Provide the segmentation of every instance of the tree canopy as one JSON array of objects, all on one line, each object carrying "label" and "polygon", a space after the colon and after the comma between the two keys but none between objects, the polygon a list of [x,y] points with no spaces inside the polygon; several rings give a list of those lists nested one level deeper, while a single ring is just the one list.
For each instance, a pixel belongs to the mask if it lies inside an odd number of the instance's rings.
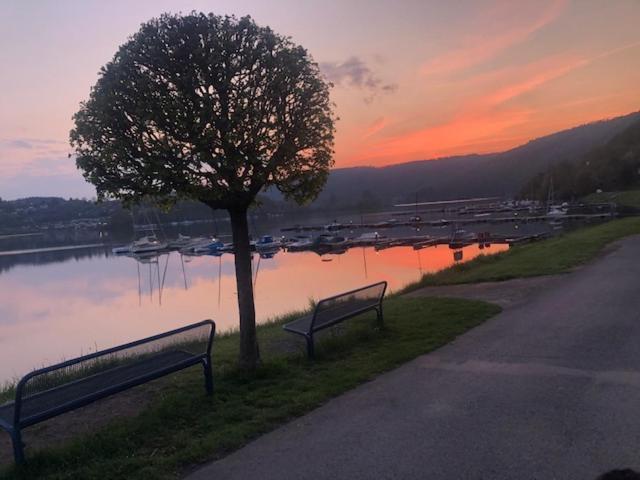
[{"label": "tree canopy", "polygon": [[195,198],[214,208],[226,209],[249,205],[260,190],[273,185],[287,197],[301,203],[311,200],[319,193],[333,164],[334,117],[327,83],[305,49],[266,27],[260,27],[249,17],[240,18],[193,13],[187,16],[165,14],[142,25],[140,30],[119,48],[112,61],[103,67],[88,99],[74,116],[75,126],[70,135],[78,166],[96,187],[99,198],[112,197],[136,202],[144,197],[164,198],[174,196]]},{"label": "tree canopy", "polygon": [[327,83],[306,50],[268,28],[259,26],[249,17],[220,16],[195,13],[185,16],[165,14],[144,24],[117,52],[112,61],[103,67],[88,100],[82,104],[74,117],[75,127],[70,134],[71,145],[75,148],[77,165],[96,187],[99,198],[119,198],[132,203],[149,198],[168,203],[184,197],[196,199],[215,209],[227,209],[231,218],[240,321],[240,364],[250,369],[255,368],[258,357],[247,210],[260,191],[270,186],[277,188],[288,198],[302,204],[315,198],[323,186],[333,163],[334,116]]}]

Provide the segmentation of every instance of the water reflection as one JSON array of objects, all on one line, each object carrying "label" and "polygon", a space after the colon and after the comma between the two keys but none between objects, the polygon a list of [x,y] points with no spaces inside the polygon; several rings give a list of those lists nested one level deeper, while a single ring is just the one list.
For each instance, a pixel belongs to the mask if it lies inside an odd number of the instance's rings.
[{"label": "water reflection", "polygon": [[[0,376],[0,381],[24,373],[32,368],[121,343],[207,318],[214,318],[221,332],[238,326],[233,255],[187,257],[175,252],[140,259],[110,256],[103,250],[65,252],[57,262],[27,262],[13,262],[0,277]],[[257,318],[260,323],[284,312],[307,307],[310,301],[381,280],[388,280],[391,291],[397,289],[427,273],[447,267],[454,262],[454,252],[445,245],[421,250],[399,247],[378,251],[371,247],[357,247],[341,253],[321,256],[311,252],[281,252],[263,255],[253,254],[253,269]],[[505,250],[506,246],[494,245],[482,251],[476,244],[460,250],[465,262],[480,254]]]}]

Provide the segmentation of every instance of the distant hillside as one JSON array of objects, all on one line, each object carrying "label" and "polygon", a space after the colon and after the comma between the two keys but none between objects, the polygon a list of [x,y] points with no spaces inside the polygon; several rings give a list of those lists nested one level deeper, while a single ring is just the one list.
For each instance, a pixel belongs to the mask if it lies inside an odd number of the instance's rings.
[{"label": "distant hillside", "polygon": [[593,149],[582,157],[576,162],[562,162],[550,167],[545,171],[533,177],[523,188],[522,195],[541,199],[546,198],[553,184],[554,197],[558,199],[570,199],[583,197],[599,190],[606,191],[628,190],[640,187],[640,120],[637,120],[606,143]]},{"label": "distant hillside", "polygon": [[546,171],[550,166],[566,162],[575,162],[591,150],[606,143],[640,118],[640,111],[621,117],[587,124],[540,138],[508,151],[494,154],[458,156],[433,160],[416,161],[379,168],[365,167],[334,169],[324,190],[314,206],[327,206],[365,205],[373,202],[387,204],[394,202],[414,201],[417,193],[419,201],[441,200],[475,196],[515,196],[521,191],[525,183],[538,173]]}]

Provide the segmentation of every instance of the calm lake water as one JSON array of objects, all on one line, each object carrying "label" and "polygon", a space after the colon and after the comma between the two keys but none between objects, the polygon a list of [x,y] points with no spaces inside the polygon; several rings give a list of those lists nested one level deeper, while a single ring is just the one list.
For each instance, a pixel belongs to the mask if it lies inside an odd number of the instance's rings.
[{"label": "calm lake water", "polygon": [[[220,332],[237,328],[238,322],[233,255],[185,257],[176,252],[165,254],[150,263],[142,263],[133,258],[112,255],[110,239],[77,237],[70,239],[61,234],[56,240],[14,239],[0,251],[0,382],[11,379],[33,369],[98,349],[102,349],[208,318],[214,319]],[[416,251],[409,247],[398,247],[377,251],[373,247],[353,248],[342,254],[321,256],[311,252],[280,252],[268,259],[254,255],[253,263],[257,320],[263,322],[280,314],[308,307],[310,301],[386,279],[392,292],[420,278],[422,274],[442,269],[454,264],[453,251],[445,245]],[[476,245],[463,248],[463,262],[482,254],[489,254],[505,250],[507,246],[495,245],[482,250]],[[64,244],[104,244],[63,250],[16,253],[17,248],[57,248]],[[278,233],[281,226],[260,227],[258,234]],[[521,233],[539,227],[510,225],[502,229],[519,228]],[[446,235],[447,230],[420,233]],[[356,236],[363,232],[341,232],[342,235]]]},{"label": "calm lake water", "polygon": [[[96,350],[106,348],[208,318],[214,319],[220,332],[238,328],[238,315],[233,255],[184,257],[177,252],[162,255],[155,261],[143,263],[133,258],[113,255],[110,248],[131,240],[131,234],[119,237],[91,231],[48,230],[41,235],[0,238],[0,383],[25,373],[32,369]],[[415,251],[410,247],[398,247],[377,251],[373,247],[353,248],[342,254],[320,256],[311,252],[279,252],[272,258],[260,258],[256,253],[253,260],[257,322],[262,322],[281,314],[308,307],[311,301],[382,280],[388,280],[390,291],[396,290],[428,273],[448,267],[454,263],[453,251],[445,245]],[[254,236],[269,234],[280,235],[283,227],[299,224],[326,225],[336,220],[333,215],[313,218],[253,218],[249,223]],[[228,222],[220,215],[217,220],[201,225],[166,227],[162,234],[174,239],[179,232],[193,235],[217,235],[230,242]],[[498,234],[523,235],[549,230],[549,225],[526,223],[488,226],[481,225],[466,227],[469,231],[491,231]],[[390,237],[420,234],[438,237],[450,235],[452,227],[415,229],[398,227],[379,232]],[[337,218],[341,223],[376,222],[388,219],[395,214],[385,213]],[[463,249],[463,262],[482,254],[489,254],[505,250],[507,246],[495,245],[482,250],[475,245]],[[340,235],[354,237],[371,230],[354,228],[341,231]],[[422,217],[438,219],[451,214],[436,211]]]}]

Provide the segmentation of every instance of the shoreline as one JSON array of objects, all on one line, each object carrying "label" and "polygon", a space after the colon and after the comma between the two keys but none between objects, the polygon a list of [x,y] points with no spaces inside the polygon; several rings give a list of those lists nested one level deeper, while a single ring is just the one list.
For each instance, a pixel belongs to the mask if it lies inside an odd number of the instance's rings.
[{"label": "shoreline", "polygon": [[[137,393],[145,398],[144,406],[128,417],[110,416],[97,433],[82,433],[60,446],[28,453],[33,460],[27,467],[6,469],[7,478],[72,478],[95,475],[99,472],[112,478],[145,478],[151,470],[161,478],[175,478],[196,465],[225,456],[258,436],[308,412],[330,399],[418,356],[439,348],[498,313],[501,307],[483,301],[432,297],[412,298],[406,294],[427,286],[491,282],[568,272],[597,257],[618,239],[640,233],[640,218],[627,218],[584,228],[538,243],[514,247],[506,252],[478,258],[428,275],[387,297],[385,309],[388,327],[382,330],[372,329],[368,315],[320,339],[320,355],[317,362],[308,362],[303,355],[303,348],[281,331],[280,325],[303,312],[279,316],[257,327],[263,355],[263,363],[256,373],[250,374],[236,370],[237,331],[218,336],[214,342],[214,373],[217,389],[210,401],[202,398],[200,371],[189,372],[138,388]],[[115,396],[109,411],[118,411],[119,400],[126,403],[126,394]],[[92,415],[91,406],[86,408],[87,415]],[[28,428],[26,442],[30,442]]]}]

